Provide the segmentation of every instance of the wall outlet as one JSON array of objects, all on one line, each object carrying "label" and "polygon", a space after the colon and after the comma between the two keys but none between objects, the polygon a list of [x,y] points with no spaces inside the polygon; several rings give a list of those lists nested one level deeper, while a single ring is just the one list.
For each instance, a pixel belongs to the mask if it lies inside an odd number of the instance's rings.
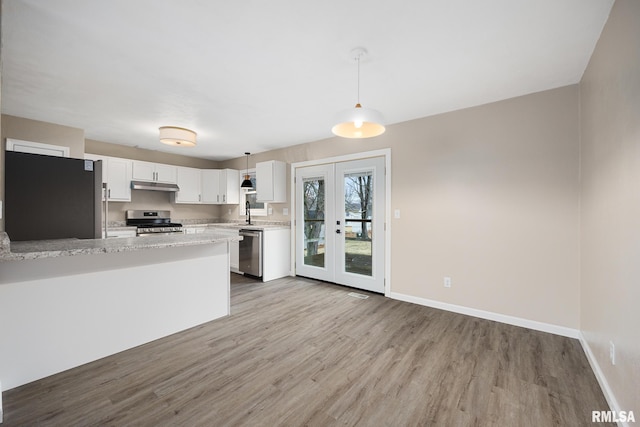
[{"label": "wall outlet", "polygon": [[396,219],[400,219],[401,215],[400,216],[400,211],[399,209],[395,209],[394,212],[394,218]]},{"label": "wall outlet", "polygon": [[444,287],[447,288],[451,288],[452,282],[451,277],[444,277]]},{"label": "wall outlet", "polygon": [[612,365],[615,365],[615,346],[613,342],[611,340],[609,343],[609,352],[610,360]]},{"label": "wall outlet", "polygon": [[272,215],[273,213],[273,209],[274,208],[270,207],[268,209],[268,215]]},{"label": "wall outlet", "polygon": [[289,214],[289,209],[287,208],[283,208],[283,214],[284,216],[288,216]]}]

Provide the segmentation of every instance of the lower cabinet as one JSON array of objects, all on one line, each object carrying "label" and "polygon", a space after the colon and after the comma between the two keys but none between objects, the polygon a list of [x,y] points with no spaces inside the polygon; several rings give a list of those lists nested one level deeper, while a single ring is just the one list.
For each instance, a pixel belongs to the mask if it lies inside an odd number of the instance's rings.
[{"label": "lower cabinet", "polygon": [[230,244],[230,270],[233,272],[238,273],[239,271],[239,242],[237,241],[231,241]]},{"label": "lower cabinet", "polygon": [[272,280],[290,275],[291,266],[290,245],[290,229],[265,229],[263,233],[263,281],[267,281]]}]

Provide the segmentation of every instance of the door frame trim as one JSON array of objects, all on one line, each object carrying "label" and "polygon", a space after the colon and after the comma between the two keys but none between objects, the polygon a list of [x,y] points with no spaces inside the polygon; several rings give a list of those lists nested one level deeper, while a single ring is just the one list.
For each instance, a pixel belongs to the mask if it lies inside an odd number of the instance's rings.
[{"label": "door frame trim", "polygon": [[296,189],[295,183],[296,169],[311,166],[365,159],[375,157],[384,157],[385,163],[385,208],[384,217],[385,229],[384,266],[385,270],[384,277],[384,294],[387,298],[391,292],[391,148],[382,149],[325,158],[292,163],[290,164],[290,214],[292,219],[291,226],[291,265],[291,276],[296,276],[296,213],[295,209],[296,203]]}]

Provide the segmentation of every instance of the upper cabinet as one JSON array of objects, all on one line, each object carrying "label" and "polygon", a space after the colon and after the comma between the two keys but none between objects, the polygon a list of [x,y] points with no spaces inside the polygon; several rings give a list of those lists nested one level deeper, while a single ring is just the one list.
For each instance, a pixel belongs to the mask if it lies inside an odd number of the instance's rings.
[{"label": "upper cabinet", "polygon": [[177,167],[177,184],[180,190],[174,193],[175,195],[174,199],[175,203],[196,204],[202,203],[202,188],[201,171],[200,169],[184,167]]},{"label": "upper cabinet", "polygon": [[127,159],[117,158],[110,158],[107,159],[107,185],[108,197],[109,201],[131,201],[131,181],[132,161]]},{"label": "upper cabinet", "polygon": [[231,169],[211,170],[202,170],[202,203],[211,204],[239,204],[239,171]]},{"label": "upper cabinet", "polygon": [[256,164],[256,199],[258,202],[287,203],[286,188],[286,162],[271,160],[273,161],[261,162]]},{"label": "upper cabinet", "polygon": [[176,184],[177,182],[177,171],[178,167],[169,165],[140,161],[133,161],[132,179],[135,180],[153,182],[169,183]]},{"label": "upper cabinet", "polygon": [[96,161],[100,159],[103,163],[102,172],[102,179],[103,183],[107,183],[107,197],[109,201],[120,202],[127,202],[131,201],[131,193],[132,161],[128,159],[117,158],[86,153],[84,158]]}]

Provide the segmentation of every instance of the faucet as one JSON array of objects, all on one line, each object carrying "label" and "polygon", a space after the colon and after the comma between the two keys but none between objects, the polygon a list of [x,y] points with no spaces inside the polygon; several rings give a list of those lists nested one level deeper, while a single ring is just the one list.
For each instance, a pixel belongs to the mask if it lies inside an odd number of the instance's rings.
[{"label": "faucet", "polygon": [[246,219],[246,224],[251,225],[250,205],[250,204],[251,203],[247,200],[245,205]]}]

